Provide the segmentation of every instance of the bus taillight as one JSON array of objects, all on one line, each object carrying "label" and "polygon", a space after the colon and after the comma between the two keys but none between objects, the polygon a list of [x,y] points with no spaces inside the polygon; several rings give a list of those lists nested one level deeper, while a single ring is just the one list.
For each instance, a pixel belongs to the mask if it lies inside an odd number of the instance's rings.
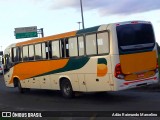
[{"label": "bus taillight", "polygon": [[156,67],[157,68],[159,68],[158,61]]},{"label": "bus taillight", "polygon": [[114,76],[119,79],[124,79],[124,73],[123,75],[121,67],[120,63],[116,65],[115,69]]}]

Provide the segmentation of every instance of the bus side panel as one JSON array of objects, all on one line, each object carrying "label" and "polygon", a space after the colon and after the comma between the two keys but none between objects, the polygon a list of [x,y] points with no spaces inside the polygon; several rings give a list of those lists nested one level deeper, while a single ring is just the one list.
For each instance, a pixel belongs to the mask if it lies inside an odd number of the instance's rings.
[{"label": "bus side panel", "polygon": [[38,80],[40,84],[40,88],[43,89],[51,89],[51,84],[52,86],[51,82],[50,75],[44,75],[46,76],[42,76],[37,79]]},{"label": "bus side panel", "polygon": [[56,74],[51,74],[50,78],[51,80],[51,89],[56,90],[60,90],[59,79],[60,79],[60,75]]},{"label": "bus side panel", "polygon": [[[113,89],[110,84],[111,82],[110,78],[111,72],[111,64],[110,55],[104,55],[106,56],[102,56],[90,57],[88,62],[82,67],[78,69],[65,72],[60,73],[56,74],[59,75],[59,79],[62,78],[66,78],[70,81],[74,91],[87,92],[105,91],[109,91]],[[54,85],[54,81],[55,79],[56,83],[59,83],[59,81],[55,75],[52,75],[52,80],[51,80]],[[54,86],[58,88],[58,85],[56,85]]]},{"label": "bus side panel", "polygon": [[[107,56],[95,57],[91,57],[90,61],[88,63],[85,68],[86,73],[85,74],[85,80],[87,92],[104,91],[109,91],[111,90],[110,83],[111,66],[111,62],[110,57],[108,54]],[[106,60],[106,64],[105,62]]]},{"label": "bus side panel", "polygon": [[78,76],[79,86],[79,91],[84,92],[88,91],[87,90],[85,83],[85,75],[84,74],[80,74],[79,72]]},{"label": "bus side panel", "polygon": [[114,76],[115,68],[116,64],[120,63],[119,56],[120,55],[111,55],[112,67],[112,81],[113,87],[113,91],[117,91],[119,89],[119,85],[123,83],[123,81],[118,79]]},{"label": "bus side panel", "polygon": [[26,79],[24,80],[22,80],[20,81],[22,89],[23,88],[30,88],[28,87],[27,86],[28,80]]},{"label": "bus side panel", "polygon": [[30,78],[23,80],[21,80],[21,82],[22,84],[24,80],[25,82],[25,86],[23,86],[21,87],[28,88],[38,88],[39,89],[40,88],[39,77],[37,78]]},{"label": "bus side panel", "polygon": [[109,85],[109,74],[101,78],[102,77],[97,77],[97,75],[95,74],[86,74],[85,77],[86,83],[86,87],[88,92],[92,92],[105,91],[110,91],[111,89]]},{"label": "bus side panel", "polygon": [[70,74],[71,84],[74,86],[72,87],[74,91],[80,91],[79,82],[77,74]]}]

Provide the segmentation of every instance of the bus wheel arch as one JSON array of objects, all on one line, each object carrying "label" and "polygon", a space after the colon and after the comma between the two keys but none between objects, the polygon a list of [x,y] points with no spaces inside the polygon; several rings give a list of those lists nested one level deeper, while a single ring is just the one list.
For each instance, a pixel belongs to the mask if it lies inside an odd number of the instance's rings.
[{"label": "bus wheel arch", "polygon": [[65,77],[61,77],[63,78],[60,78],[59,82],[60,88],[60,90],[62,94],[65,98],[70,98],[74,97],[74,92],[72,86],[72,85],[69,79]]},{"label": "bus wheel arch", "polygon": [[19,78],[15,77],[14,79],[13,77],[13,81],[14,87],[17,87],[19,92],[22,93],[24,93],[24,88],[22,88]]}]

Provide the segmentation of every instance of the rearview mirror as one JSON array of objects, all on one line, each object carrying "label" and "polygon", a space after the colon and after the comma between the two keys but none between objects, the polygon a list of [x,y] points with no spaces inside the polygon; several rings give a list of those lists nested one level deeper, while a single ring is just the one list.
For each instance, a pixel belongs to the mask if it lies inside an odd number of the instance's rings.
[{"label": "rearview mirror", "polygon": [[0,55],[3,55],[3,51],[0,51]]}]

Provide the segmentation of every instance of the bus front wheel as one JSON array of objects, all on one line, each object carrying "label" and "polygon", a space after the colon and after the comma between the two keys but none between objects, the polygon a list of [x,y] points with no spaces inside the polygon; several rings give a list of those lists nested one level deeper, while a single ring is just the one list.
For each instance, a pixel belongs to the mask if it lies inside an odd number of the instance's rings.
[{"label": "bus front wheel", "polygon": [[17,88],[18,86],[18,90],[20,93],[24,93],[24,87],[23,89],[19,80],[18,79]]},{"label": "bus front wheel", "polygon": [[61,82],[60,86],[62,95],[66,98],[70,98],[74,97],[74,94],[70,81],[66,79],[63,79]]}]

